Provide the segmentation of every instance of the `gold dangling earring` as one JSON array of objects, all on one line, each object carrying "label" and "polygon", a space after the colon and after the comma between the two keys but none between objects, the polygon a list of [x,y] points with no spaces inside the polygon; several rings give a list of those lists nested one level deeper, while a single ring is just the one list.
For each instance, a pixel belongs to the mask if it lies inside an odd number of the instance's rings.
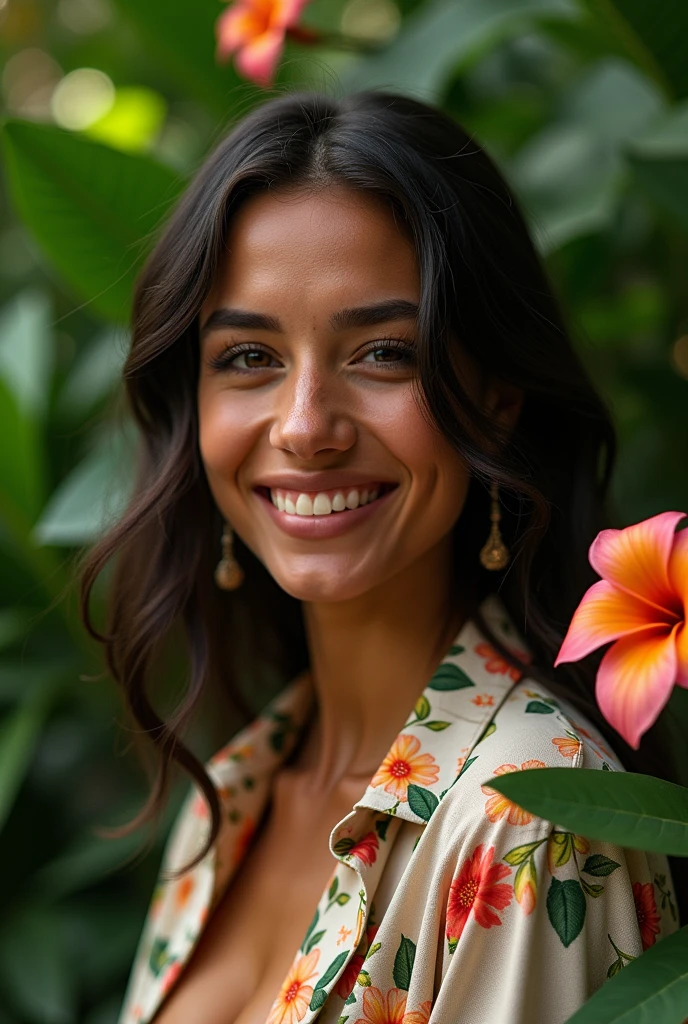
[{"label": "gold dangling earring", "polygon": [[222,551],[222,557],[216,567],[214,574],[215,583],[220,588],[226,590],[235,590],[242,584],[245,574],[236,559],[233,552],[233,532],[229,523],[225,523],[221,541]]},{"label": "gold dangling earring", "polygon": [[499,500],[499,491],[498,484],[493,481],[490,488],[491,500],[491,511],[490,515],[491,525],[490,533],[487,540],[480,553],[480,561],[485,569],[493,571],[503,570],[510,561],[510,553],[503,540],[499,527],[501,516]]}]

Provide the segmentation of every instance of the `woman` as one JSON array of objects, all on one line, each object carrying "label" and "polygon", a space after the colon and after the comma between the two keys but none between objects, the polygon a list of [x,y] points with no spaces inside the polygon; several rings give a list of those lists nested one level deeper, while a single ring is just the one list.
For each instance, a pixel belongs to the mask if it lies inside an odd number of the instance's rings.
[{"label": "woman", "polygon": [[[187,769],[196,784],[174,828],[133,970],[120,1024],[287,1024],[315,1020],[355,1024],[502,1024],[563,1022],[604,980],[674,927],[665,859],[587,841],[510,804],[488,785],[495,774],[545,766],[621,769],[607,743],[581,709],[590,706],[591,675],[551,666],[572,611],[589,581],[586,548],[600,526],[614,440],[607,414],[579,364],[513,198],[482,149],[443,114],[410,99],[372,92],[338,101],[312,93],[274,99],[242,121],[209,157],[173,214],[138,282],[126,386],[141,436],[141,466],[132,505],[90,559],[85,594],[109,559],[117,556],[106,652],[137,720],[159,747],[162,767],[146,815],[160,806],[172,761]],[[203,767],[177,735],[208,680],[255,694],[266,675],[289,683],[261,715]],[[154,656],[181,621],[186,631],[190,664],[187,700],[173,723],[162,723],[146,694]]]}]

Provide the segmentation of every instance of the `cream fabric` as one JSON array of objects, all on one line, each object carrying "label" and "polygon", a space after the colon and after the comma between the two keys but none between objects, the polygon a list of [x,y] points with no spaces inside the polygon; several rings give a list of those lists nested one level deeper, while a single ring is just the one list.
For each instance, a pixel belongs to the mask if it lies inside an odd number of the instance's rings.
[{"label": "cream fabric", "polygon": [[[678,925],[666,858],[587,840],[511,805],[486,784],[495,774],[544,766],[623,771],[594,726],[540,685],[523,678],[494,651],[472,621],[468,621],[433,676],[360,801],[330,834],[334,870],[268,1019],[268,1024],[413,1024],[554,1024],[565,1021],[605,980]],[[272,776],[296,743],[313,697],[307,674],[288,686],[259,718],[208,761],[207,769],[218,788],[225,822],[221,837],[202,862],[177,881],[164,882],[163,871],[180,867],[201,849],[208,825],[206,803],[193,787],[173,828],[136,956],[119,1024],[147,1024],[182,971],[212,909],[244,856],[250,856],[250,839],[269,797]],[[494,632],[511,649],[524,655],[525,648],[496,598],[490,597],[480,609]]]}]

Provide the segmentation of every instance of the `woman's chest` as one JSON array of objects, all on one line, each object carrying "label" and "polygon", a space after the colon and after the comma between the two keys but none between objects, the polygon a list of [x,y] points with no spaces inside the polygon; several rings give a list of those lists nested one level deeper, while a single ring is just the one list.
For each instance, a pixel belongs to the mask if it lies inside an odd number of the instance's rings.
[{"label": "woman's chest", "polygon": [[155,1024],[264,1024],[308,928],[319,899],[329,880],[335,866],[329,847],[332,815],[326,813],[319,822],[311,821],[309,830],[285,822],[283,816],[270,814],[227,889],[215,907],[183,971],[153,1020]]}]

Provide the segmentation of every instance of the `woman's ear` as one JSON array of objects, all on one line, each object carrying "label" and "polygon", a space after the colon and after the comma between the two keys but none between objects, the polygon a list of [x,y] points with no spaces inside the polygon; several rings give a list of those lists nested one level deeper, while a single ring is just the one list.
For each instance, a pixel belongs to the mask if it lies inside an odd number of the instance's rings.
[{"label": "woman's ear", "polygon": [[524,398],[523,391],[512,384],[493,378],[487,384],[484,394],[485,411],[494,419],[496,425],[509,435],[515,427],[522,408]]}]

